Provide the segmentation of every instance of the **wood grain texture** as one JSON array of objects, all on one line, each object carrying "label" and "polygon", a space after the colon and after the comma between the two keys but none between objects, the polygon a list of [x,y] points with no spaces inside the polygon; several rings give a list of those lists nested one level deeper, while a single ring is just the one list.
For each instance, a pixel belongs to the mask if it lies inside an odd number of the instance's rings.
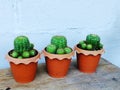
[{"label": "wood grain texture", "polygon": [[120,90],[120,68],[119,68],[116,66],[103,59],[101,59],[101,60],[98,67],[97,72],[92,74],[86,74],[79,71],[76,67],[76,60],[72,60],[74,61],[72,62],[68,73],[66,77],[62,78],[59,79],[50,77],[47,73],[46,70],[45,64],[39,64],[37,74],[35,80],[33,82],[25,84],[22,84],[15,82],[11,73],[11,70],[9,69],[4,69],[0,70],[0,90]]}]

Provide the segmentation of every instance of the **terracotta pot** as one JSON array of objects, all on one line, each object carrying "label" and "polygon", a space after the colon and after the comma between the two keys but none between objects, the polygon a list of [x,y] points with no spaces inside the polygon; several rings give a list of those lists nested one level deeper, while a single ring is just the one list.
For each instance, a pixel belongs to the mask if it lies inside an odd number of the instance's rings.
[{"label": "terracotta pot", "polygon": [[50,76],[56,78],[62,78],[66,76],[70,66],[72,56],[74,55],[74,52],[72,52],[69,54],[59,55],[55,54],[51,54],[47,52],[44,50],[43,53],[45,57],[47,71]]},{"label": "terracotta pot", "polygon": [[99,50],[95,51],[90,51],[81,49],[76,46],[75,47],[77,58],[77,66],[80,71],[86,73],[92,73],[96,72],[97,67],[99,63],[101,56],[101,55],[104,51],[104,49]]},{"label": "terracotta pot", "polygon": [[16,82],[23,83],[27,83],[33,81],[36,75],[37,67],[38,60],[40,59],[40,54],[39,53],[35,56],[30,58],[22,59],[20,59],[14,58],[10,56],[8,55],[10,54],[6,55],[6,59],[9,61],[12,73],[14,78]]}]

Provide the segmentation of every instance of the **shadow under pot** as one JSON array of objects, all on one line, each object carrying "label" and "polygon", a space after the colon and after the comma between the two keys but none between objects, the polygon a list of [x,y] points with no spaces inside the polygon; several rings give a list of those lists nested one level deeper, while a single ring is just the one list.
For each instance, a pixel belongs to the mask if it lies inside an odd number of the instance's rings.
[{"label": "shadow under pot", "polygon": [[101,55],[104,51],[104,49],[99,50],[95,51],[90,51],[81,49],[76,46],[75,47],[77,59],[77,66],[79,70],[80,71],[84,73],[92,73],[96,72],[96,70],[98,66],[101,56]]},{"label": "shadow under pot", "polygon": [[23,83],[27,83],[33,81],[36,75],[38,61],[40,58],[40,54],[37,50],[36,52],[37,52],[36,56],[28,58],[23,59],[19,59],[11,57],[10,54],[10,53],[12,50],[6,55],[6,58],[10,64],[11,70],[14,78],[16,82]]},{"label": "shadow under pot", "polygon": [[62,78],[66,76],[68,72],[70,66],[72,55],[73,57],[74,53],[73,50],[71,53],[67,54],[60,55],[56,54],[51,54],[47,52],[44,50],[43,53],[45,57],[47,71],[50,76],[56,78]]}]

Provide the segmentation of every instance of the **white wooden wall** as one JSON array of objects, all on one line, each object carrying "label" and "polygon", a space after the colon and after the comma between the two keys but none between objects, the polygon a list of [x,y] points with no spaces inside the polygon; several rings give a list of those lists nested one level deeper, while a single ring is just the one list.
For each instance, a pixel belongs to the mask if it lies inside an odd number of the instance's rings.
[{"label": "white wooden wall", "polygon": [[[120,54],[119,56],[120,50],[120,4],[119,6],[120,2],[119,0],[0,0],[0,58],[1,56],[0,63],[0,68],[5,68],[9,67],[9,63],[5,60],[5,56],[9,50],[13,48],[13,41],[16,36],[21,35],[26,35],[31,39],[29,40],[35,44],[35,48],[41,51],[45,46],[49,44],[50,40],[50,38],[54,35],[63,35],[67,37],[69,46],[74,47],[80,40],[85,39],[85,36],[90,33],[94,33],[99,35],[104,45],[104,47],[106,51],[104,55],[101,56],[114,64],[120,67]],[[40,63],[45,61],[43,57],[42,57],[40,61]]]}]

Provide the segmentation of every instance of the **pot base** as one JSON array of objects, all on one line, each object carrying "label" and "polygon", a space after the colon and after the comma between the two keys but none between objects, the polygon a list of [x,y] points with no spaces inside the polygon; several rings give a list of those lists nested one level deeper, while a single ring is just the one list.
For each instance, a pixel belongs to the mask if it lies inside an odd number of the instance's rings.
[{"label": "pot base", "polygon": [[96,72],[96,69],[99,63],[99,62],[101,55],[99,54],[95,56],[91,55],[78,54],[77,52],[77,64],[79,71],[86,73],[92,73]]},{"label": "pot base", "polygon": [[11,62],[10,63],[10,64],[13,76],[16,82],[23,83],[27,83],[33,81],[35,77],[37,68],[37,62],[35,63],[33,62],[26,65],[27,64],[21,64],[23,63],[19,64],[15,64]]},{"label": "pot base", "polygon": [[52,77],[57,78],[62,78],[66,76],[71,62],[71,59],[64,59],[60,60],[56,59],[51,59],[47,57],[45,57],[46,62],[46,66],[48,74]]}]

